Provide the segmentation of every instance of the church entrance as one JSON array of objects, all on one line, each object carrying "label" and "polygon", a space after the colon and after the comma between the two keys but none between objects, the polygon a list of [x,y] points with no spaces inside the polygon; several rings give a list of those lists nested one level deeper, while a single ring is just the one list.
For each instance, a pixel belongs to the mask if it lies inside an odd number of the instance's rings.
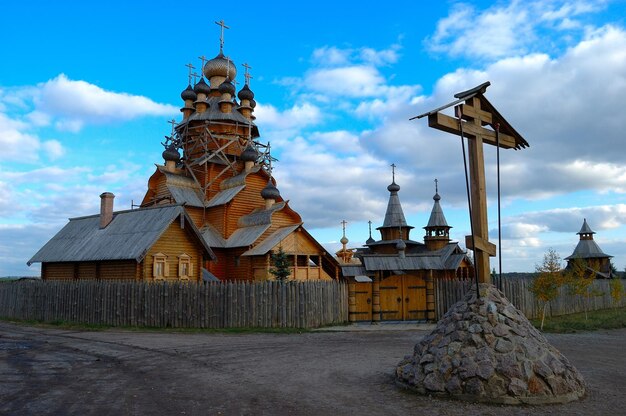
[{"label": "church entrance", "polygon": [[385,278],[380,283],[380,299],[381,321],[394,320],[427,320],[426,297],[426,282],[420,277],[412,275],[398,275]]}]

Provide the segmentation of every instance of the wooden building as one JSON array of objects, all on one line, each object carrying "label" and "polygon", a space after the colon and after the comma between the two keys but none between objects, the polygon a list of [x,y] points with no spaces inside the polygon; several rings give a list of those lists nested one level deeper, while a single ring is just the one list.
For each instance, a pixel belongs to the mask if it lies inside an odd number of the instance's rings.
[{"label": "wooden building", "polygon": [[612,278],[611,265],[610,258],[614,257],[603,252],[599,246],[594,240],[593,235],[595,233],[590,227],[585,218],[582,227],[578,233],[579,237],[579,241],[572,254],[565,258],[567,263],[566,269],[570,268],[573,260],[578,259],[583,260],[589,273],[592,274],[597,278]]},{"label": "wooden building", "polygon": [[[147,208],[174,206],[189,223],[188,230],[197,231],[193,260],[196,273],[205,268],[207,275],[222,280],[271,280],[272,254],[281,247],[291,260],[291,279],[303,280],[338,279],[341,275],[339,264],[304,228],[302,218],[281,195],[272,174],[272,158],[269,144],[261,141],[254,114],[256,103],[250,85],[249,65],[245,64],[245,83],[236,95],[234,81],[238,71],[232,60],[224,55],[222,37],[219,54],[208,61],[203,56],[200,79],[192,85],[192,68],[189,64],[189,85],[182,92],[182,120],[178,123],[172,121],[172,134],[165,139],[164,165],[157,165],[154,174],[149,178],[147,191],[137,212],[147,212]],[[74,219],[30,261],[42,261],[45,279],[60,276],[87,276],[82,272],[69,271],[76,263],[93,259],[81,251],[79,241],[89,238],[78,225],[84,219]],[[105,261],[125,262],[123,275],[149,279],[152,275],[144,270],[130,270],[132,264],[144,261],[131,247],[122,245],[116,254],[125,258],[101,258]],[[62,254],[62,243],[75,238],[74,251],[62,255],[64,266],[51,264],[62,262],[50,253]],[[144,218],[131,211],[117,214],[116,219],[121,217]],[[107,245],[105,239],[95,244],[100,247]],[[163,251],[166,256],[175,254]]]},{"label": "wooden building", "polygon": [[181,205],[172,205],[125,211],[113,212],[113,194],[104,192],[101,196],[101,215],[73,218],[28,261],[29,265],[35,262],[42,262],[42,278],[46,280],[59,279],[157,280],[194,281],[201,280],[203,263],[216,257]]},{"label": "wooden building", "polygon": [[433,198],[434,203],[428,223],[425,227],[424,243],[409,239],[413,227],[407,224],[398,195],[401,186],[396,184],[394,179],[387,189],[390,193],[387,209],[383,225],[377,228],[381,234],[381,239],[377,241],[370,237],[364,248],[356,250],[355,257],[360,260],[360,264],[344,263],[342,267],[344,276],[349,277],[349,291],[350,321],[417,320],[435,320],[434,279],[470,279],[473,275],[473,268],[470,260],[457,243],[450,241],[449,233],[450,227],[447,222],[440,204],[440,197],[437,190]]},{"label": "wooden building", "polygon": [[334,279],[339,278],[341,271],[337,261],[304,229],[302,218],[281,195],[272,176],[272,158],[269,145],[259,140],[259,131],[254,122],[255,95],[250,88],[249,66],[245,64],[245,83],[236,95],[233,82],[238,72],[233,61],[226,57],[220,47],[219,55],[204,63],[201,77],[194,87],[188,85],[181,95],[184,105],[181,109],[183,117],[165,143],[164,165],[158,165],[148,184],[148,189],[140,206],[145,207],[174,203],[181,203],[218,259],[203,266],[220,279],[237,280],[271,280],[272,255],[280,246],[291,258],[291,279],[303,280]]}]

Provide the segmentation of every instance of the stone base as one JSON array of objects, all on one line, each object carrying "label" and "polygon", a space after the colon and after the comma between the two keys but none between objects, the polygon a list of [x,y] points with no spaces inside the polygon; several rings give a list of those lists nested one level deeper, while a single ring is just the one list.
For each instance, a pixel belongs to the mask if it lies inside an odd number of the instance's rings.
[{"label": "stone base", "polygon": [[441,319],[434,330],[415,346],[413,355],[406,356],[396,367],[396,384],[423,394],[450,397],[464,400],[514,405],[521,404],[533,404],[564,403],[579,399],[585,395],[585,385],[582,376],[557,349],[553,347],[519,310],[514,307],[494,285],[481,284],[479,300],[474,291],[469,291],[464,300],[454,305]]}]

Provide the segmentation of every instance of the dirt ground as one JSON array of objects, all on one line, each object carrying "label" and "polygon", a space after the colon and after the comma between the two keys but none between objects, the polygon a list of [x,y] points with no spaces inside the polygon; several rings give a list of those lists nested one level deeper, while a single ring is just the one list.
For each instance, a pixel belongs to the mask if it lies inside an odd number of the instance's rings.
[{"label": "dirt ground", "polygon": [[625,414],[623,401],[626,382],[626,329],[566,335],[548,335],[549,340],[566,355],[582,373],[588,384],[588,397],[580,402],[539,407],[504,407],[437,399],[418,395],[396,388],[392,375],[395,364],[412,351],[414,344],[427,332],[423,330],[344,332],[318,332],[299,334],[203,334],[142,332],[115,330],[83,332],[21,326],[0,322],[0,415],[352,415],[610,415]]}]

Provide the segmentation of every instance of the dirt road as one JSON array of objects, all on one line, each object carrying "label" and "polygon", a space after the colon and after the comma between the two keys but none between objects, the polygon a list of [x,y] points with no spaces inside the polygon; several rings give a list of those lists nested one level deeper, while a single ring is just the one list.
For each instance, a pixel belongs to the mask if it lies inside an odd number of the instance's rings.
[{"label": "dirt road", "polygon": [[549,336],[549,340],[569,358],[583,374],[589,386],[587,398],[581,402],[543,407],[502,407],[434,399],[399,390],[393,382],[392,372],[396,363],[413,348],[425,331],[318,332],[301,334],[206,334],[139,332],[113,330],[98,332],[83,332],[38,328],[0,323],[0,415],[351,415],[609,415],[624,414],[623,393],[626,382],[626,329],[591,333]]}]

